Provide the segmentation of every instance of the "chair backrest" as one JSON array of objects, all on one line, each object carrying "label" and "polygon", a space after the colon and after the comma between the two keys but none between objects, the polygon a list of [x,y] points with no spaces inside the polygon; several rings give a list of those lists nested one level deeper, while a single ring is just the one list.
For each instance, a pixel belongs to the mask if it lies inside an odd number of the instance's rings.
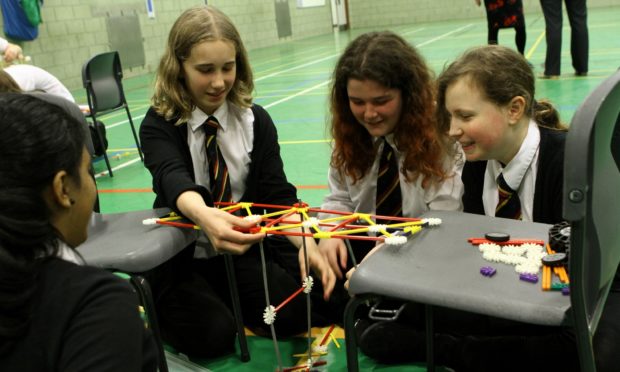
[{"label": "chair backrest", "polygon": [[566,141],[564,167],[563,216],[571,224],[570,256],[571,304],[583,368],[584,359],[591,358],[591,338],[596,329],[610,287],[615,277],[620,259],[620,238],[618,221],[620,216],[620,127],[620,71],[618,71],[598,86],[585,100],[574,115]]},{"label": "chair backrest", "polygon": [[112,51],[99,54],[94,56],[83,65],[82,72],[83,85],[86,90],[89,105],[91,112],[95,114],[112,110],[123,107],[126,103],[122,85],[122,69],[119,55],[117,51]]}]

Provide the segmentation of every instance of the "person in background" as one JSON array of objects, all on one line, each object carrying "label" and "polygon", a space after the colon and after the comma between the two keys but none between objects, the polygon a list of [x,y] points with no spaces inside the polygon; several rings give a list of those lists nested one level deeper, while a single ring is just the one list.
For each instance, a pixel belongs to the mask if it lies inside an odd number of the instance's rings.
[{"label": "person in background", "polygon": [[[232,253],[245,325],[262,335],[270,332],[262,317],[266,304],[258,243],[264,234],[249,234],[235,230],[253,227],[254,223],[215,208],[215,202],[242,201],[290,206],[297,202],[296,188],[287,181],[280,155],[276,129],[269,114],[261,107],[252,103],[253,77],[246,50],[235,26],[225,14],[210,6],[197,6],[186,11],[176,20],[169,34],[168,43],[158,69],[152,105],[144,118],[140,131],[146,166],[153,176],[153,188],[156,194],[155,207],[168,207],[180,213],[202,228],[202,232],[196,247],[191,246],[158,271],[159,279],[152,280],[164,339],[178,350],[192,356],[215,357],[233,351],[236,332],[223,256],[207,259],[209,251]],[[298,289],[306,275],[301,238],[292,237],[288,240],[265,239],[270,304],[279,304]],[[343,314],[321,308],[335,286],[335,276],[312,239],[306,238],[309,266],[319,278],[315,283],[312,320],[317,324],[328,324],[340,319]],[[281,310],[274,325],[279,336],[289,336],[306,330],[306,303],[304,297],[298,297]],[[254,213],[263,215],[264,209],[256,209]]]},{"label": "person in background", "polygon": [[[526,28],[523,9],[523,5],[521,0],[484,0],[484,4],[487,18],[488,40],[488,45],[494,45],[498,44],[498,38],[499,30],[505,28],[515,28],[515,44],[520,54],[524,55],[526,42]],[[481,4],[481,0],[474,0],[479,7]]]},{"label": "person in background", "polygon": [[18,64],[14,65],[10,65],[4,68],[4,71],[9,74],[20,87],[23,92],[43,92],[59,96],[71,102],[75,103],[75,99],[68,89],[64,86],[60,80],[50,73],[36,66],[25,64]]},{"label": "person in background", "polygon": [[0,53],[2,53],[2,56],[5,63],[12,63],[13,61],[23,59],[23,54],[22,49],[19,45],[8,42],[5,38],[0,38]]},{"label": "person in background", "polygon": [[157,371],[157,350],[152,336],[140,316],[137,297],[127,282],[103,270],[86,266],[75,249],[87,239],[87,226],[96,196],[95,184],[91,171],[91,158],[85,146],[85,133],[82,125],[59,107],[26,94],[3,92],[0,96],[0,156],[3,160],[0,164],[0,285],[0,366],[6,371]]},{"label": "person in background", "polygon": [[[545,20],[546,32],[546,43],[547,47],[546,52],[544,74],[539,77],[546,79],[555,79],[559,78],[561,71],[562,26],[563,20],[561,0],[540,0],[541,6]],[[588,70],[589,48],[589,41],[587,21],[587,7],[586,0],[565,0],[566,8],[566,12],[568,16],[571,30],[571,54],[572,64],[576,76],[587,76]]]}]

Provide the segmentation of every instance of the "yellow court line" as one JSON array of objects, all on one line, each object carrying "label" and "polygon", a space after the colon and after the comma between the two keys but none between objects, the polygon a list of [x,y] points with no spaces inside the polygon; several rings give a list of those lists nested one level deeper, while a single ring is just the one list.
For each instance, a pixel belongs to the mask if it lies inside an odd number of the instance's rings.
[{"label": "yellow court line", "polygon": [[525,57],[529,60],[533,54],[536,50],[538,46],[542,41],[545,36],[545,31],[543,30],[536,40],[534,44],[527,52]]}]

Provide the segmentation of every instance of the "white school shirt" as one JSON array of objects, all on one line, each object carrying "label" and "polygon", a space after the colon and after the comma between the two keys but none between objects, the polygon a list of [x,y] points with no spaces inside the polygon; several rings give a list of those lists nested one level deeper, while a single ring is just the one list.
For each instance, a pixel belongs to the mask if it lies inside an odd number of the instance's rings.
[{"label": "white school shirt", "polygon": [[54,76],[48,72],[36,66],[24,64],[18,64],[5,67],[4,71],[8,73],[15,81],[22,91],[27,92],[43,92],[62,97],[74,103],[75,103],[75,99],[66,87]]},{"label": "white school shirt", "polygon": [[[408,182],[404,175],[399,170],[399,175],[402,200],[402,211],[404,217],[416,217],[429,210],[444,210],[461,211],[463,207],[461,199],[464,191],[461,176],[463,161],[447,159],[444,163],[444,167],[454,176],[439,184],[430,186],[425,189],[421,186],[422,180],[420,176],[415,182]],[[321,208],[346,212],[358,212],[375,214],[376,202],[377,176],[384,142],[379,137],[375,137],[372,142],[377,149],[376,156],[372,165],[365,176],[354,184],[349,176],[341,177],[336,169],[329,167],[328,176],[329,194],[325,198]],[[392,133],[385,138],[392,147],[400,168],[402,167],[403,157],[394,144]],[[318,218],[323,219],[332,216],[322,212]]]},{"label": "white school shirt", "polygon": [[[254,132],[253,128],[254,116],[250,108],[242,109],[226,101],[213,114],[217,119],[220,125],[216,137],[218,146],[226,163],[228,169],[233,200],[238,201],[245,192],[246,181],[249,171],[251,160],[251,153],[253,148]],[[196,183],[210,190],[209,164],[206,153],[205,133],[202,126],[209,116],[196,106],[188,122],[188,143],[191,155]]]},{"label": "white school shirt", "polygon": [[[250,108],[240,108],[226,101],[213,114],[218,120],[220,127],[217,132],[216,141],[228,168],[233,200],[238,201],[246,191],[246,182],[251,162],[251,153],[253,148],[254,132],[254,116]],[[188,136],[187,140],[191,155],[196,184],[203,186],[210,190],[209,166],[206,151],[205,133],[202,126],[209,116],[196,106],[188,122]],[[205,234],[200,234],[196,246],[194,258],[207,258],[213,255],[214,251]]]},{"label": "white school shirt", "polygon": [[530,118],[527,134],[516,156],[504,167],[496,160],[489,160],[486,167],[483,192],[482,198],[484,206],[485,214],[489,216],[495,216],[495,210],[499,199],[498,192],[497,178],[502,171],[506,182],[510,188],[517,191],[520,199],[521,205],[522,221],[533,221],[533,209],[536,179],[537,174],[540,139],[540,131],[535,121]]},{"label": "white school shirt", "polygon": [[58,250],[57,257],[65,261],[74,263],[78,265],[84,265],[84,262],[82,258],[62,240],[58,240]]}]

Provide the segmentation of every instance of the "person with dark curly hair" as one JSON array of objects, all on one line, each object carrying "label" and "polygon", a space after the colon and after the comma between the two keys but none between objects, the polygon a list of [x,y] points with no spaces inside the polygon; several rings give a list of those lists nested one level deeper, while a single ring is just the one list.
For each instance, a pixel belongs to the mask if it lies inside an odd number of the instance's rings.
[{"label": "person with dark curly hair", "polygon": [[[423,58],[415,48],[397,34],[386,31],[363,34],[350,43],[339,60],[334,71],[331,89],[331,132],[334,140],[329,173],[329,193],[322,205],[322,209],[396,216],[415,217],[429,210],[460,210],[462,190],[460,170],[456,157],[450,155],[447,138],[437,132],[434,118],[435,98],[432,73]],[[342,270],[347,268],[347,251],[341,239],[323,239],[318,246],[338,276],[342,278]],[[362,256],[370,247],[358,242],[354,250]],[[387,182],[383,180],[391,168],[393,176]]]}]

